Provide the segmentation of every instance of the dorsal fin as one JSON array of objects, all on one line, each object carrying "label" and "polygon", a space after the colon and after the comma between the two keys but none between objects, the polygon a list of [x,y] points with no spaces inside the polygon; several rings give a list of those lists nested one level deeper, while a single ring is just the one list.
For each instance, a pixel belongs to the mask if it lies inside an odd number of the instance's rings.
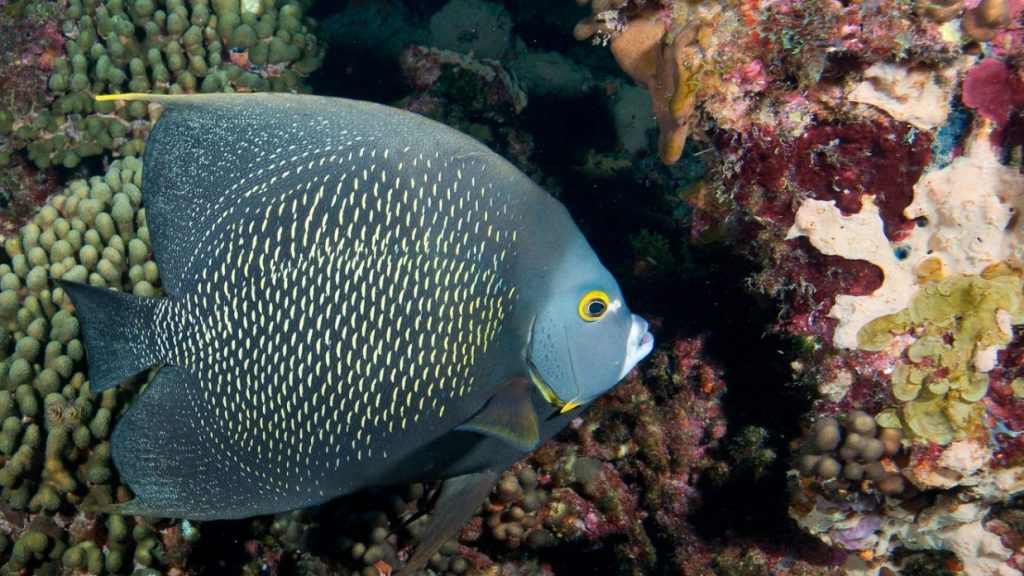
[{"label": "dorsal fin", "polygon": [[[411,146],[427,150],[472,151],[483,147],[468,137],[411,113],[374,103],[302,95],[264,93],[179,95],[126,94],[99,96],[100,100],[133,100],[157,103],[166,107],[147,141],[144,159],[143,198],[154,251],[166,292],[179,296],[194,286],[200,271],[190,266],[208,266],[215,258],[208,254],[198,259],[202,250],[216,250],[218,236],[242,214],[249,214],[246,223],[265,224],[264,209],[286,202],[288,194],[303,194],[321,160],[334,157],[334,165],[320,168],[319,176],[353,153],[360,162],[379,162],[385,149],[398,150]],[[253,230],[251,236],[275,231],[272,226]]]}]

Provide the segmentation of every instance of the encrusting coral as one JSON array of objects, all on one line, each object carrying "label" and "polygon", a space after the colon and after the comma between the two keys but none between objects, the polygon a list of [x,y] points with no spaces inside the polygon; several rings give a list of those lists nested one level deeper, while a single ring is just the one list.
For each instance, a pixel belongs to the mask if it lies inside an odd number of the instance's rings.
[{"label": "encrusting coral", "polygon": [[793,500],[791,514],[804,529],[840,549],[851,553],[844,566],[849,573],[869,574],[900,569],[891,559],[895,550],[942,550],[955,553],[957,569],[968,576],[1015,575],[1021,573],[1009,564],[1014,553],[996,533],[989,530],[988,514],[1006,492],[1021,489],[1019,480],[993,473],[985,468],[992,452],[978,442],[957,442],[929,457],[911,457],[902,467],[891,472],[914,484],[913,488],[883,499],[868,493],[831,493],[812,481],[802,480]]},{"label": "encrusting coral", "polygon": [[[967,574],[1018,574],[1024,566],[1018,526],[988,522],[993,505],[1017,510],[1024,450],[1024,374],[1021,370],[1024,278],[1024,180],[1020,168],[1024,103],[1020,96],[1022,40],[1018,23],[1024,8],[1018,2],[892,2],[860,3],[751,1],[711,3],[696,14],[688,2],[655,0],[589,3],[592,13],[577,27],[578,35],[615,43],[617,38],[647,38],[632,63],[650,72],[674,42],[688,39],[700,65],[690,126],[706,140],[700,153],[712,176],[685,196],[693,208],[691,233],[701,242],[722,240],[759,263],[750,287],[779,303],[777,330],[798,339],[792,374],[816,395],[805,440],[794,443],[791,515],[806,532],[838,549],[845,569],[869,574],[906,568],[907,550],[941,552]],[[891,452],[873,461],[878,444],[865,440],[854,420],[899,440]],[[665,104],[676,92],[638,75],[622,60],[619,65]],[[697,34],[675,37],[689,22]]]},{"label": "encrusting coral", "polygon": [[607,44],[623,71],[648,90],[659,127],[659,156],[666,165],[678,161],[687,135],[698,129],[747,131],[774,130],[796,136],[813,123],[817,112],[823,119],[836,115],[829,102],[842,92],[841,79],[850,72],[891,59],[901,60],[910,55],[927,55],[929,65],[944,64],[957,55],[942,40],[938,32],[914,20],[910,3],[887,0],[878,3],[843,6],[824,0],[792,3],[755,0],[748,1],[686,2],[678,0],[581,0],[579,4],[590,4],[591,14],[578,23],[574,31],[577,39],[594,38],[596,43]]},{"label": "encrusting coral", "polygon": [[[803,482],[795,492],[792,515],[807,530],[840,547],[860,552],[866,568],[885,566],[897,548],[954,551],[967,574],[1019,574],[1011,550],[984,525],[991,506],[1023,489],[1019,459],[1009,447],[1017,435],[1002,419],[1016,422],[1016,402],[1005,397],[1015,378],[1008,355],[1014,344],[1014,328],[1024,323],[1024,275],[1021,270],[1024,241],[1018,215],[1024,204],[1024,178],[1017,169],[1001,164],[990,141],[990,119],[977,119],[976,127],[964,155],[922,174],[902,215],[913,225],[889,234],[873,197],[864,195],[860,212],[845,215],[830,201],[807,199],[797,209],[790,234],[806,234],[812,245],[825,253],[872,263],[882,271],[881,285],[869,293],[837,296],[829,314],[838,321],[832,342],[838,347],[863,351],[849,364],[864,384],[853,384],[873,396],[878,425],[903,433],[906,452],[898,472],[919,490],[942,490],[934,502],[911,493],[892,499],[847,501],[827,495]],[[994,385],[1002,391],[990,397]]]},{"label": "encrusting coral", "polygon": [[872,196],[863,196],[861,211],[846,216],[832,201],[809,199],[800,204],[788,238],[807,236],[813,245],[823,253],[872,263],[883,272],[883,285],[870,294],[859,296],[839,295],[829,315],[839,321],[834,338],[836,346],[853,349],[858,347],[858,334],[869,321],[905,309],[923,282],[958,274],[979,274],[988,267],[1004,262],[1017,267],[1024,265],[1024,227],[1014,215],[1024,208],[1024,175],[1000,163],[986,138],[978,137],[963,156],[956,159],[948,166],[925,174],[914,186],[914,201],[904,211],[905,218],[919,223],[898,242],[892,242],[884,233],[884,223]]},{"label": "encrusting coral", "polygon": [[921,130],[931,130],[945,124],[951,111],[949,103],[959,67],[952,67],[939,71],[927,66],[914,67],[886,62],[878,62],[864,71],[864,80],[846,95],[847,100],[877,106],[897,120],[908,123]]},{"label": "encrusting coral", "polygon": [[[876,196],[868,185],[854,198],[801,198],[791,206],[788,242],[803,240],[826,257],[832,269],[867,263],[877,274],[864,273],[855,284],[814,298],[836,323],[834,331],[809,328],[824,339],[816,354],[827,359],[816,367],[823,381],[844,383],[818,402],[821,410],[862,408],[872,414],[878,426],[902,435],[903,451],[885,468],[914,488],[880,498],[876,495],[829,490],[829,484],[811,480],[840,475],[840,466],[812,467],[809,449],[795,463],[802,480],[795,482],[791,514],[806,531],[839,548],[858,553],[846,562],[847,569],[871,571],[899,566],[894,561],[896,550],[943,550],[953,552],[967,574],[1019,574],[1019,564],[1007,542],[985,526],[990,507],[1020,491],[1020,461],[1016,446],[1019,404],[1010,390],[1018,377],[1012,359],[1019,341],[1014,328],[1024,323],[1020,212],[1024,195],[1024,179],[1016,167],[1003,164],[992,142],[992,120],[979,117],[960,156],[922,171],[908,194]],[[811,285],[836,290],[810,275],[803,276]],[[821,264],[804,261],[804,274]]]},{"label": "encrusting coral", "polygon": [[[691,193],[693,236],[726,238],[764,264],[750,284],[780,304],[777,328],[800,343],[792,374],[818,396],[803,441],[794,441],[791,514],[803,530],[831,546],[810,570],[911,573],[907,558],[920,549],[929,560],[965,574],[1016,574],[1023,566],[1018,493],[1024,457],[1024,343],[1020,334],[1021,256],[1021,42],[1019,2],[891,1],[864,3],[747,1],[593,0],[576,36],[609,42],[621,66],[644,87],[630,90],[659,108],[661,161],[672,162],[688,137],[708,135],[702,155],[711,175]],[[475,520],[429,562],[433,573],[562,574],[573,570],[560,553],[569,542],[601,550],[587,556],[637,572],[677,569],[766,574],[772,561],[795,559],[793,573],[809,569],[792,533],[775,559],[762,542],[712,553],[688,523],[713,496],[715,482],[742,468],[721,450],[750,451],[752,467],[772,456],[756,426],[724,438],[723,377],[695,339],[668,345],[557,440],[506,474]],[[69,213],[67,192],[15,237],[23,243],[0,276],[4,387],[0,400],[0,498],[24,507],[5,509],[1,559],[20,572],[129,572],[137,563],[164,570],[181,567],[194,531],[188,524],[134,525],[132,519],[82,515],[78,503],[124,498],[103,439],[134,387],[94,398],[84,393],[80,339],[50,280],[55,272],[153,295],[161,291],[136,214],[133,232],[121,230],[136,193],[122,184],[121,201],[93,180]],[[386,574],[407,556],[424,519],[408,520],[429,501],[434,485],[413,485],[253,522],[245,573],[270,573],[287,565],[308,573]],[[204,4],[215,25],[195,23],[202,2],[152,0],[153,12],[139,28],[132,14],[137,2],[82,2],[119,22],[127,14],[137,43],[145,42],[150,20],[160,29],[159,64],[127,39],[121,89],[172,90],[220,83],[219,91],[287,85],[273,65],[257,63],[279,33],[253,36],[236,22],[238,51],[221,32],[221,1]],[[25,173],[29,139],[19,139],[10,126],[52,137],[43,124],[66,122],[69,142],[102,139],[102,151],[135,152],[154,111],[115,106],[101,112],[54,113],[58,88],[73,81],[75,58],[58,63],[62,44],[77,39],[42,25],[35,29],[45,92],[34,106],[40,126],[25,128],[28,106],[0,119],[0,154]],[[517,119],[522,108],[515,75],[502,76],[502,67],[427,48],[406,51],[403,72],[420,93],[404,101],[412,108],[453,117]],[[519,21],[482,40],[497,46],[510,69],[524,61]],[[75,165],[63,141],[31,150],[35,162]],[[663,183],[671,172],[618,156],[625,173]],[[208,76],[193,74],[193,46],[184,43],[193,25],[200,28]],[[185,6],[187,26],[176,38],[184,63],[163,49]],[[90,88],[101,59],[77,46]],[[237,2],[237,8],[287,12],[282,2]],[[453,36],[459,50],[476,46],[470,33]],[[288,69],[301,75],[307,49]],[[113,64],[109,35],[97,41]],[[531,106],[544,102],[541,89],[530,89]],[[88,224],[75,240],[74,217]],[[616,93],[600,73],[594,85]],[[110,135],[114,115],[126,133]],[[210,62],[219,41],[221,68]],[[644,108],[630,107],[629,115],[651,116]],[[642,155],[645,138],[629,152]],[[134,184],[136,160],[126,166]],[[127,159],[114,163],[124,177]]]},{"label": "encrusting coral", "polygon": [[892,377],[893,397],[902,403],[902,424],[911,435],[944,445],[967,436],[984,437],[987,433],[984,424],[984,407],[978,403],[988,392],[990,370],[994,369],[998,352],[1011,343],[1013,325],[1024,324],[1024,299],[1021,274],[1004,267],[996,267],[976,276],[957,276],[926,286],[913,297],[908,308],[898,313],[877,318],[866,325],[859,334],[860,348],[870,350],[883,350],[892,345],[896,335],[913,333],[915,339],[906,349],[902,362],[896,365]]}]

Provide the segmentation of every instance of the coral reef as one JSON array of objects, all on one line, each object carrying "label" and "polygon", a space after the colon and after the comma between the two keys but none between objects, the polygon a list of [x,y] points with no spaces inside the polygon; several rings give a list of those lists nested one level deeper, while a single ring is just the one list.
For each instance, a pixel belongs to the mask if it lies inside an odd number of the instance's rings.
[{"label": "coral reef", "polygon": [[0,54],[4,55],[5,64],[0,71],[0,94],[4,95],[0,107],[0,153],[0,166],[7,166],[11,161],[11,148],[7,142],[17,120],[30,119],[36,114],[48,108],[54,97],[47,92],[47,82],[57,59],[62,57],[65,39],[56,22],[63,16],[58,5],[51,3],[20,3],[0,6]]},{"label": "coral reef", "polygon": [[499,64],[492,60],[482,60],[447,50],[415,45],[405,49],[400,58],[402,72],[412,88],[421,93],[416,102],[410,103],[407,108],[430,116],[431,104],[441,98],[458,101],[464,110],[475,115],[499,119],[521,112],[527,106],[527,95],[517,84],[513,77]]},{"label": "coral reef", "polygon": [[[670,350],[657,351],[653,362],[600,400],[564,434],[504,473],[479,514],[436,554],[420,574],[450,575],[477,574],[535,575],[576,573],[590,565],[600,573],[643,574],[661,570],[696,573],[758,568],[766,571],[788,564],[805,574],[826,574],[830,571],[807,561],[787,558],[785,551],[753,550],[742,541],[713,546],[698,539],[688,517],[702,504],[698,486],[730,474],[720,455],[723,449],[724,417],[719,400],[725,389],[719,371],[708,365],[702,339],[676,341]],[[325,506],[257,521],[250,529],[244,550],[250,559],[244,573],[256,574],[283,564],[298,566],[308,573],[389,574],[407,559],[430,515],[417,515],[428,509],[434,485],[418,484],[402,488],[374,490],[358,498],[344,498]],[[567,546],[594,551],[604,549],[596,561],[559,554]],[[758,462],[765,456],[755,447],[747,462]],[[753,447],[762,441],[739,442]]]},{"label": "coral reef", "polygon": [[77,570],[94,574],[123,573],[148,567],[164,570],[184,567],[190,543],[200,535],[193,526],[182,522],[154,524],[115,515],[93,515],[86,511],[89,507],[131,498],[127,488],[120,484],[110,459],[109,436],[116,416],[137,392],[137,386],[127,386],[95,396],[90,393],[84,370],[85,353],[71,304],[53,280],[66,279],[148,295],[160,294],[159,277],[151,255],[144,211],[141,207],[141,162],[132,156],[114,161],[104,175],[72,182],[5,243],[5,263],[0,264],[0,482],[0,513],[3,517],[0,540],[0,558],[7,573],[59,574]]},{"label": "coral reef", "polygon": [[645,378],[625,381],[598,402],[585,420],[574,425],[561,442],[547,444],[528,459],[541,471],[551,473],[552,504],[563,503],[567,517],[553,530],[563,538],[580,538],[596,543],[615,533],[626,539],[614,548],[623,573],[643,573],[674,560],[658,557],[654,539],[677,538],[672,547],[682,547],[693,530],[687,524],[687,515],[698,506],[699,494],[696,487],[702,476],[725,473],[713,457],[726,428],[718,397],[726,390],[720,376],[713,367],[701,362],[703,345],[701,340],[677,341],[670,353],[660,352],[648,365]]},{"label": "coral reef", "polygon": [[876,493],[895,496],[904,492],[905,484],[894,459],[900,453],[903,434],[899,428],[880,428],[872,416],[862,411],[854,411],[846,415],[842,427],[834,417],[822,417],[815,422],[802,443],[801,452],[794,465],[802,479],[813,479],[818,481],[820,490],[853,492]]},{"label": "coral reef", "polygon": [[908,480],[914,484],[893,497],[883,498],[873,494],[830,492],[826,485],[803,479],[796,491],[791,512],[804,529],[840,549],[851,553],[845,564],[847,570],[861,573],[883,569],[900,570],[893,560],[895,552],[906,550],[931,550],[953,552],[958,572],[971,576],[1019,574],[1020,553],[1009,546],[1014,538],[1012,531],[989,520],[989,513],[1006,495],[1022,489],[1018,473],[992,472],[986,468],[992,453],[984,445],[971,441],[959,441],[925,456],[918,454],[909,458],[902,468],[892,462],[887,463],[890,476]]},{"label": "coral reef", "polygon": [[[776,329],[803,344],[791,351],[793,376],[817,395],[803,441],[794,444],[791,515],[803,529],[839,550],[845,570],[875,574],[928,565],[942,554],[953,571],[969,574],[1020,574],[1020,527],[994,519],[994,511],[1016,511],[1021,471],[1021,359],[1022,197],[1021,4],[1017,2],[748,2],[701,5],[667,1],[590,1],[591,14],[577,25],[575,36],[609,44],[622,69],[650,93],[659,117],[661,160],[676,161],[681,124],[713,147],[711,178],[684,195],[693,209],[690,232],[698,242],[724,241],[759,264],[750,288],[771,297],[780,308]],[[699,70],[686,90],[677,84],[684,70]],[[681,102],[682,118],[664,113]]]},{"label": "coral reef", "polygon": [[[936,28],[915,24],[909,3],[892,1],[843,7],[824,0],[797,3],[768,1],[691,3],[669,0],[646,2],[630,0],[601,0],[589,3],[593,13],[578,23],[574,32],[578,39],[595,38],[598,43],[607,44],[623,70],[650,93],[659,128],[659,155],[667,165],[679,160],[685,140],[696,126],[743,131],[757,124],[760,129],[776,124],[791,135],[798,135],[814,118],[816,111],[829,112],[828,103],[841,88],[835,81],[850,69],[917,54],[922,65],[948,64],[957,51],[944,41]],[[794,81],[803,92],[791,90]]]},{"label": "coral reef", "polygon": [[654,112],[659,128],[658,152],[663,162],[670,165],[680,158],[693,119],[697,91],[700,85],[704,68],[704,53],[709,47],[711,28],[717,22],[719,7],[713,3],[690,4],[681,2],[674,6],[675,12],[669,15],[657,10],[642,11],[625,22],[625,17],[617,12],[628,3],[624,0],[611,1],[601,0],[590,3],[594,14],[575,26],[574,35],[581,40],[596,35],[602,44],[610,35],[610,49],[616,60],[625,72],[650,93]]},{"label": "coral reef", "polygon": [[4,18],[4,22],[31,34],[2,34],[6,38],[26,39],[24,43],[5,41],[0,50],[20,64],[0,74],[0,86],[15,83],[19,90],[7,90],[0,116],[0,166],[10,163],[12,155],[23,153],[40,168],[56,165],[76,167],[81,159],[110,151],[123,155],[140,154],[145,134],[157,112],[142,103],[121,106],[112,102],[93,102],[93,95],[111,92],[141,92],[180,93],[243,90],[303,90],[302,78],[320,66],[322,56],[319,42],[310,31],[311,21],[303,15],[303,7],[295,1],[250,1],[116,0],[74,0],[64,3],[22,1],[2,8],[6,12],[20,11],[17,18]]},{"label": "coral reef", "polygon": [[892,394],[902,405],[900,419],[893,419],[893,412],[879,414],[879,418],[904,428],[916,438],[922,438],[938,444],[947,444],[956,439],[985,436],[983,407],[978,403],[988,392],[990,370],[995,367],[998,353],[1010,343],[1013,324],[1024,324],[1024,308],[1021,303],[1022,285],[1020,275],[1005,269],[996,269],[979,276],[957,276],[925,287],[914,296],[909,307],[899,313],[877,318],[863,328],[860,335],[861,349],[883,350],[893,345],[893,334],[915,333],[917,339],[909,346],[892,374]]},{"label": "coral reef", "polygon": [[[835,362],[851,373],[849,392],[832,399],[873,410],[878,425],[900,432],[906,452],[901,461],[887,468],[922,490],[940,490],[939,496],[906,494],[891,498],[839,497],[823,492],[820,487],[803,481],[795,490],[793,515],[804,528],[843,549],[860,553],[850,565],[875,570],[889,565],[896,550],[942,550],[954,553],[965,574],[1020,574],[1020,560],[1002,541],[1012,533],[994,534],[986,528],[986,517],[992,506],[1023,489],[1020,463],[1006,456],[1014,453],[1017,430],[1004,423],[1018,408],[1008,396],[1019,362],[1014,363],[1015,327],[1024,323],[1020,225],[1017,219],[1024,193],[1024,179],[1018,169],[1002,165],[990,143],[988,119],[981,115],[962,156],[924,173],[913,187],[913,197],[903,210],[904,221],[914,225],[889,235],[875,199],[864,195],[861,211],[845,215],[830,201],[807,199],[796,209],[792,231],[807,235],[818,250],[850,260],[868,261],[882,271],[882,281],[867,294],[836,296],[829,315],[839,321],[833,335]],[[852,354],[840,352],[843,348],[862,351]]]},{"label": "coral reef", "polygon": [[[912,2],[597,0],[570,2],[350,2],[319,29],[337,61],[328,77],[306,78],[323,57],[307,12],[319,18],[327,9],[299,1],[9,0],[0,3],[0,50],[14,65],[1,68],[0,139],[7,257],[0,256],[0,463],[0,559],[11,573],[182,571],[218,561],[251,574],[389,574],[405,563],[428,517],[436,484],[379,489],[303,511],[205,528],[201,540],[192,524],[89,515],[86,505],[130,497],[111,466],[105,436],[138,385],[90,397],[77,329],[53,277],[69,277],[148,295],[161,293],[139,205],[137,155],[156,108],[93,103],[90,95],[107,91],[305,90],[312,79],[320,91],[387,101],[448,122],[485,141],[561,196],[630,291],[651,290],[650,307],[678,315],[657,321],[661,346],[651,359],[560,436],[506,473],[475,519],[431,559],[423,574],[716,573],[872,574],[903,573],[1019,574],[1024,568],[1021,480],[1024,475],[1024,339],[1021,335],[1024,94],[1024,5],[1015,0],[919,0]],[[722,354],[749,358],[742,345],[711,345],[725,324],[745,322],[745,312],[696,299],[680,280],[744,267],[753,260],[749,287],[772,312],[789,378],[812,407],[802,424],[737,416],[765,409],[749,404]],[[749,486],[776,475],[780,518],[787,509],[793,521],[759,533],[767,504],[743,502],[747,531],[708,528],[706,515],[730,505],[726,484]],[[100,154],[118,159],[104,175],[58,187],[62,174],[99,171]],[[717,258],[696,264],[692,256],[706,249]]]},{"label": "coral reef", "polygon": [[0,239],[4,239],[14,234],[30,219],[34,212],[59,190],[56,179],[50,172],[41,170],[29,165],[28,161],[16,156],[0,173]]},{"label": "coral reef", "polygon": [[970,147],[966,155],[956,159],[947,167],[926,174],[914,185],[914,201],[904,209],[904,218],[918,223],[894,243],[885,235],[883,219],[870,196],[863,196],[861,210],[845,217],[832,201],[807,200],[797,209],[795,222],[788,237],[807,235],[813,245],[823,253],[872,263],[882,271],[883,284],[868,296],[839,296],[829,314],[839,320],[834,339],[836,345],[847,348],[857,348],[863,327],[869,320],[893,313],[907,306],[912,295],[918,291],[920,282],[958,274],[977,274],[989,267],[1003,262],[1015,266],[1021,266],[1021,231],[1010,220],[1024,205],[1024,176],[1001,164],[986,141]]}]

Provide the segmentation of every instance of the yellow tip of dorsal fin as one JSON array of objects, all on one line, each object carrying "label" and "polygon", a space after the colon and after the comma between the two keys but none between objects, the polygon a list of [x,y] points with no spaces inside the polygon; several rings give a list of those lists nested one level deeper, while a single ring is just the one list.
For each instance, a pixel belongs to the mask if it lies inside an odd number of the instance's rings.
[{"label": "yellow tip of dorsal fin", "polygon": [[154,102],[165,106],[174,103],[185,103],[190,102],[198,104],[205,102],[215,102],[224,97],[243,95],[251,96],[256,93],[227,93],[223,92],[211,93],[181,94],[162,94],[136,93],[103,94],[94,96],[94,100],[98,102],[129,101],[133,101]]},{"label": "yellow tip of dorsal fin", "polygon": [[142,93],[123,93],[121,94],[103,94],[94,96],[94,100],[98,102],[104,102],[122,100],[130,101],[139,100],[143,101],[156,100],[167,96]]}]

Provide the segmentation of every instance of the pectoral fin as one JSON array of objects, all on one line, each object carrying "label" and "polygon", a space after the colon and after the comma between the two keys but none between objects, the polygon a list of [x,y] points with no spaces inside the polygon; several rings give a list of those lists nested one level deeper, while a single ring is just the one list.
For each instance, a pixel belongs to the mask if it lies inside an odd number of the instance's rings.
[{"label": "pectoral fin", "polygon": [[525,452],[533,451],[539,441],[539,430],[538,419],[533,407],[531,396],[532,383],[527,378],[517,378],[506,382],[487,403],[482,410],[455,430],[475,432],[497,438]]},{"label": "pectoral fin", "polygon": [[480,472],[456,477],[446,480],[441,487],[441,491],[428,524],[423,533],[423,537],[406,566],[394,574],[394,576],[408,576],[424,565],[441,546],[466,524],[473,515],[479,511],[482,503],[497,482],[498,474],[493,472]]}]

